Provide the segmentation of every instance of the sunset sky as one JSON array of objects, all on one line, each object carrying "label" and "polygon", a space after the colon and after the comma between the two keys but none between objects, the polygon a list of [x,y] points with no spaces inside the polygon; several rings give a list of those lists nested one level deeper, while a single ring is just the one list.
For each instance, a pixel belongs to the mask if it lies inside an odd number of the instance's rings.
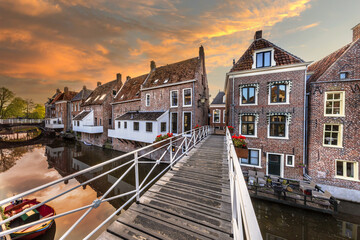
[{"label": "sunset sky", "polygon": [[205,49],[207,69],[210,91],[213,98],[224,85],[225,74],[231,67],[233,58],[238,59],[251,42],[255,31],[263,29],[263,37],[303,59],[307,61],[315,61],[346,44],[352,41],[351,28],[360,22],[360,0],[185,0],[60,0],[56,1],[38,0],[0,0],[0,87],[5,86],[22,98],[30,98],[39,103],[44,103],[48,97],[54,94],[56,88],[62,89],[67,85],[70,90],[79,91],[83,85],[94,90],[97,81],[104,83],[115,79],[116,73],[121,72],[124,81],[127,75],[134,77],[149,72],[151,59],[159,66],[197,56],[199,46],[203,45]]}]

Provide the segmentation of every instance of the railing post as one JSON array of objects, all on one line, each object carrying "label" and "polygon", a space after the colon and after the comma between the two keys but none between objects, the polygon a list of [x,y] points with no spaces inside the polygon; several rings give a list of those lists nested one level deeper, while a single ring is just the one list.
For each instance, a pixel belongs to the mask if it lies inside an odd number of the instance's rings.
[{"label": "railing post", "polygon": [[172,143],[172,139],[170,139],[170,150],[169,148],[170,152],[170,158],[171,170],[172,168],[173,158]]},{"label": "railing post", "polygon": [[134,154],[135,164],[135,179],[136,195],[137,193],[136,198],[136,203],[139,203],[139,197],[140,199],[139,193],[140,195],[139,188],[139,179],[138,162],[138,153],[137,150]]},{"label": "railing post", "polygon": [[195,149],[196,141],[196,131],[194,128],[193,132],[194,136],[193,144],[194,142],[194,147]]},{"label": "railing post", "polygon": [[185,138],[185,154],[187,157],[188,153],[188,140],[186,136],[184,136]]}]

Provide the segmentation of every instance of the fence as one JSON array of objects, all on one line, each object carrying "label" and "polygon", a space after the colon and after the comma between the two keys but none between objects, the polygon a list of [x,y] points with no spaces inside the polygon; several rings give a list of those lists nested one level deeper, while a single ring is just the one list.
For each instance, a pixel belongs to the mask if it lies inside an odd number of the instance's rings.
[{"label": "fence", "polygon": [[[135,200],[139,201],[140,194],[157,179],[193,148],[210,134],[211,130],[208,126],[200,127],[189,131],[148,146],[136,150],[80,171],[65,177],[43,185],[6,199],[0,201],[0,206],[10,203],[16,200],[63,182],[67,181],[76,177],[93,171],[107,165],[113,163],[133,155],[133,159],[113,168],[71,188],[38,204],[24,210],[4,220],[0,221],[0,226],[13,220],[19,217],[25,213],[41,206],[82,186],[84,186],[121,168],[129,167],[101,197],[94,200],[91,204],[65,212],[33,222],[0,232],[0,237],[7,236],[12,233],[55,219],[83,210],[87,210],[63,235],[60,239],[65,239],[89,213],[103,203],[126,196],[132,196],[104,221],[83,239],[88,239],[92,236],[102,227],[107,223],[126,206]],[[133,168],[135,171],[135,190],[130,191],[110,197],[107,197],[112,190],[117,186]],[[140,184],[139,179],[139,164],[148,163],[154,164]],[[165,162],[169,165],[147,183],[146,182],[153,171],[161,162]],[[141,161],[141,159],[157,151],[164,151],[156,161]],[[165,154],[169,160],[164,160]],[[156,148],[159,145],[163,145]]]},{"label": "fence", "polygon": [[45,120],[43,119],[0,119],[0,124],[32,124],[41,123]]},{"label": "fence", "polygon": [[234,148],[231,135],[228,129],[226,129],[226,133],[227,155],[229,167],[230,189],[231,194],[232,216],[232,225],[233,229],[234,239],[240,240],[245,239],[258,240],[262,239],[261,233],[256,217],[254,210],[243,174],[241,169],[237,155]]}]

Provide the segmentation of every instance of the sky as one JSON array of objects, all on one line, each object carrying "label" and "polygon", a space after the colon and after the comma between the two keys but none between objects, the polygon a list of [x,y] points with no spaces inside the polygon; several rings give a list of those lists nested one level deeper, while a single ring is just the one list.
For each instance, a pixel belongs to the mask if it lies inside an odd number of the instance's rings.
[{"label": "sky", "polygon": [[224,86],[225,75],[231,68],[233,59],[238,60],[253,40],[254,31],[263,30],[263,37],[306,61],[316,61],[352,41],[352,28],[360,22],[360,0],[184,0],[8,0],[0,0],[0,87],[7,87],[20,97],[43,103],[55,93],[56,88],[62,89],[66,86],[72,91],[80,91],[84,84],[89,89],[94,89],[98,81],[104,83],[115,79],[116,73],[121,73],[124,81],[127,76],[135,77],[149,72],[151,60],[155,60],[157,67],[198,56],[198,47],[203,45],[205,49],[207,71],[210,93],[213,98]]}]

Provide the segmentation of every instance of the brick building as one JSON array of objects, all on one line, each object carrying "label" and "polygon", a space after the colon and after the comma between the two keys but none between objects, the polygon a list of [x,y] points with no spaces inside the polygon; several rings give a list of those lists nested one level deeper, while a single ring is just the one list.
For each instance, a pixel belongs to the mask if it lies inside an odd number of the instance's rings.
[{"label": "brick building", "polygon": [[54,96],[55,96],[51,103],[47,105],[48,110],[46,111],[50,112],[50,118],[46,119],[46,122],[45,127],[47,128],[56,130],[61,131],[69,131],[71,128],[71,124],[70,103],[71,99],[77,94],[77,92],[71,91],[68,90],[68,87],[64,87],[64,92],[60,92],[58,89],[57,92]]},{"label": "brick building", "polygon": [[311,177],[338,198],[352,200],[360,202],[359,164],[360,162],[360,141],[357,135],[360,129],[360,28],[360,23],[353,28],[353,41],[336,51],[309,66],[308,71],[309,113],[308,162],[308,170]]},{"label": "brick building", "polygon": [[221,130],[225,129],[226,124],[225,123],[225,93],[221,91],[220,90],[211,103],[209,109],[210,107],[210,115],[211,113],[210,122],[210,126],[214,127],[216,129],[221,129]]},{"label": "brick building", "polygon": [[209,99],[209,95],[205,65],[205,57],[202,45],[199,49],[199,56],[194,58],[171,64],[159,67],[156,67],[155,62],[151,60],[150,67],[150,73],[133,78],[128,77],[122,88],[117,94],[112,105],[114,121],[114,128],[109,130],[109,137],[113,138],[113,147],[118,150],[129,151],[146,144],[152,143],[158,134],[163,134],[170,132],[177,134],[191,130],[196,125],[207,125],[208,119]]},{"label": "brick building", "polygon": [[71,98],[71,106],[70,104],[71,114],[72,118],[73,118],[80,113],[83,109],[82,105],[92,92],[92,90],[87,89],[86,86],[83,86],[83,88],[77,95],[76,94],[72,100]]},{"label": "brick building", "polygon": [[112,114],[111,103],[114,97],[121,87],[122,85],[121,75],[122,74],[118,73],[115,80],[102,85],[99,81],[97,84],[97,86],[86,99],[81,106],[79,107],[83,109],[80,113],[73,118],[73,131],[81,134],[81,140],[90,144],[102,147],[108,139],[107,133],[109,128],[111,128],[112,124]]},{"label": "brick building", "polygon": [[236,134],[241,134],[247,137],[249,152],[249,159],[239,159],[243,169],[255,169],[270,175],[299,179],[303,174],[303,170],[300,166],[304,163],[305,119],[306,71],[308,63],[279,47],[267,40],[262,38],[262,31],[256,31],[254,40],[249,47],[226,75],[225,89],[226,99],[226,124],[234,126]]}]

